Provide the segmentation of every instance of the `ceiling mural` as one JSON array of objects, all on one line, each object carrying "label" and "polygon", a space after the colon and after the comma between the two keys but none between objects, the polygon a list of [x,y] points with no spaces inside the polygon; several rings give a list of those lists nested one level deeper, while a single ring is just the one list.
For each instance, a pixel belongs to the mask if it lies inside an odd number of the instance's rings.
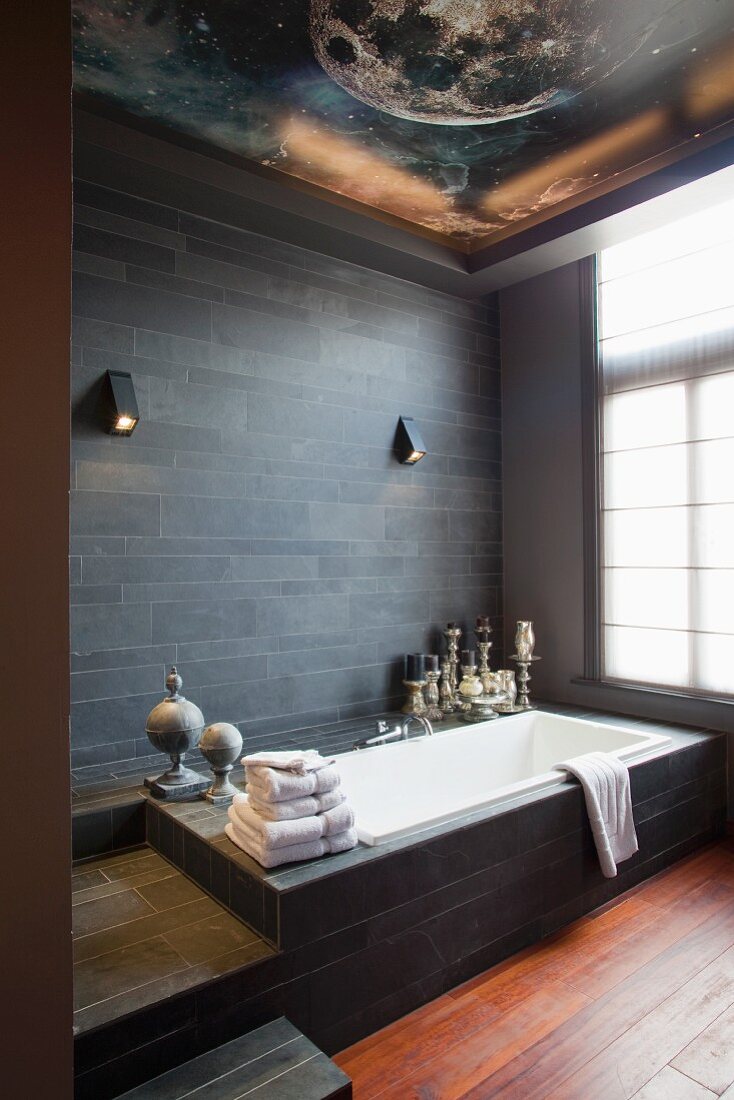
[{"label": "ceiling mural", "polygon": [[442,235],[463,248],[487,244],[510,228],[554,212],[560,203],[582,201],[586,192],[730,120],[734,103],[734,1],[725,0],[205,0],[74,0],[75,84],[80,91],[139,116]]}]

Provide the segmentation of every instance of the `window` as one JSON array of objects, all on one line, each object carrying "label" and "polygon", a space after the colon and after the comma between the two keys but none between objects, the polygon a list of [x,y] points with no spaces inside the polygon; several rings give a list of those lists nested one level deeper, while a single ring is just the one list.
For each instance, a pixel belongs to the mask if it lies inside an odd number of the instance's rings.
[{"label": "window", "polygon": [[734,201],[728,200],[604,251],[599,255],[597,292],[601,381],[601,532],[601,668],[603,677],[714,695],[734,695]]}]

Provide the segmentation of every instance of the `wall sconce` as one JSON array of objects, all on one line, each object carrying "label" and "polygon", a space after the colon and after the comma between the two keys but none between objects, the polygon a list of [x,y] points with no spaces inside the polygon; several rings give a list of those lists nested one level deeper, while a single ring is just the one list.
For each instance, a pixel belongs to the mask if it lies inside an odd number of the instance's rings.
[{"label": "wall sconce", "polygon": [[126,372],[107,370],[106,380],[107,400],[106,406],[107,426],[108,432],[113,435],[130,436],[139,422],[140,416],[133,382],[131,374]]},{"label": "wall sconce", "polygon": [[423,458],[427,452],[422,438],[413,418],[409,417],[400,417],[397,426],[395,441],[395,451],[400,463],[413,465]]}]

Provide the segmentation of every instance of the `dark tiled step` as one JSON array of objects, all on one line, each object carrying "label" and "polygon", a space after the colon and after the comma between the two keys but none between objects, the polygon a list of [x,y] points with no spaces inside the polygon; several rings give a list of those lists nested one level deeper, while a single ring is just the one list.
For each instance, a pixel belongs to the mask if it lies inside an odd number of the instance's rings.
[{"label": "dark tiled step", "polygon": [[353,1094],[350,1079],[324,1054],[287,1020],[282,1017],[276,1020],[193,1059],[123,1094],[118,1100],[184,1100],[195,1092],[196,1100],[243,1100],[252,1094],[258,1100],[349,1100]]}]

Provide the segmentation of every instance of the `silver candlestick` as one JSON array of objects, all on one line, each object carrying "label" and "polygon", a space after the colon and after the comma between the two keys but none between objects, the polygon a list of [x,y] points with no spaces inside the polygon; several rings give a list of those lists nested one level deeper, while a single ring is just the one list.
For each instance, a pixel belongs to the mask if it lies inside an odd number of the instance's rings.
[{"label": "silver candlestick", "polygon": [[452,713],[456,710],[454,699],[455,692],[452,686],[451,675],[451,666],[448,658],[444,658],[441,663],[440,698],[440,705],[444,715]]},{"label": "silver candlestick", "polygon": [[443,632],[446,639],[448,649],[449,683],[451,691],[452,710],[463,710],[462,701],[458,695],[458,675],[459,659],[458,655],[459,643],[462,633],[460,627],[455,623],[449,623]]},{"label": "silver candlestick", "polygon": [[479,675],[485,692],[489,693],[493,690],[490,679],[489,655],[492,644],[489,637],[492,631],[489,616],[479,616],[476,621],[475,634],[480,655],[479,666]]},{"label": "silver candlestick", "polygon": [[501,714],[506,714],[515,713],[524,708],[522,708],[516,705],[517,689],[514,670],[503,669],[494,674],[497,688],[505,697],[504,701],[497,701],[494,705],[494,709]]},{"label": "silver candlestick", "polygon": [[515,654],[510,657],[517,665],[518,669],[517,676],[518,692],[516,704],[514,708],[514,712],[524,711],[536,709],[529,701],[529,689],[528,685],[531,678],[528,671],[530,664],[535,663],[542,658],[531,655],[523,659],[517,654]]},{"label": "silver candlestick", "polygon": [[427,708],[423,695],[422,690],[426,685],[426,680],[416,681],[403,680],[403,684],[406,688],[408,692],[406,701],[401,709],[402,713],[409,714],[414,714],[421,717],[425,716]]},{"label": "silver candlestick", "polygon": [[492,689],[490,677],[491,674],[489,664],[489,653],[492,643],[485,638],[479,630],[476,633],[479,652],[480,656],[478,674],[484,690],[487,694],[491,693]]},{"label": "silver candlestick", "polygon": [[439,670],[435,669],[427,669],[426,674],[426,678],[427,682],[424,695],[426,705],[426,709],[423,716],[433,723],[443,721],[444,715],[443,711],[439,705],[439,689],[438,685],[441,674]]},{"label": "silver candlestick", "polygon": [[516,622],[515,646],[515,653],[522,661],[532,658],[534,650],[535,640],[533,625],[532,621],[523,621],[521,620]]}]

